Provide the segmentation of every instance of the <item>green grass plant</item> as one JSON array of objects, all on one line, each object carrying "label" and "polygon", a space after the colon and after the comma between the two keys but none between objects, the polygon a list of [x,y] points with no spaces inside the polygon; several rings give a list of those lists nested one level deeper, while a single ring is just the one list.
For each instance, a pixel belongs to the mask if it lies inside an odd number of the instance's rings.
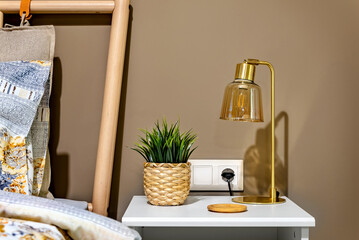
[{"label": "green grass plant", "polygon": [[197,147],[193,148],[191,147],[197,138],[197,135],[192,132],[192,130],[187,131],[181,134],[179,130],[179,122],[172,123],[169,127],[165,118],[162,121],[162,125],[157,121],[154,128],[150,131],[144,130],[140,130],[144,133],[145,137],[140,137],[139,141],[132,149],[139,153],[144,157],[147,162],[162,163],[186,163],[193,152]]}]

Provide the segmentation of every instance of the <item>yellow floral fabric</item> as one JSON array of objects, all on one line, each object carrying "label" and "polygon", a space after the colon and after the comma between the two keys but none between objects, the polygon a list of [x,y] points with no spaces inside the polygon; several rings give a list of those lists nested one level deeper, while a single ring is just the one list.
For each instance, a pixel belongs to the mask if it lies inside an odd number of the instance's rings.
[{"label": "yellow floral fabric", "polygon": [[0,158],[1,166],[0,189],[2,190],[24,194],[29,194],[29,189],[27,173],[28,168],[26,156],[25,138],[19,136],[15,137],[9,136],[8,132],[4,128],[0,132]]}]

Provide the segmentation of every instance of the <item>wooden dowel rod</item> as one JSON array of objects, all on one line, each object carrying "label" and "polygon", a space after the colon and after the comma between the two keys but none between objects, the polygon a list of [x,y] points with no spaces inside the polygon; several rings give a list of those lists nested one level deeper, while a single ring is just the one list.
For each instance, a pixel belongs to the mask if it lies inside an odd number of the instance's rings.
[{"label": "wooden dowel rod", "polygon": [[113,12],[112,19],[109,50],[108,56],[103,104],[99,141],[94,184],[93,199],[93,211],[98,214],[107,215],[107,210],[109,203],[112,175],[113,163],[116,139],[118,118],[123,71],[127,36],[127,32],[129,16],[129,0],[115,0],[115,8]]},{"label": "wooden dowel rod", "polygon": [[3,28],[4,20],[4,16],[3,12],[0,11],[0,28]]},{"label": "wooden dowel rod", "polygon": [[[31,13],[44,13],[51,14],[72,13],[112,13],[114,9],[114,1],[35,1],[31,1],[30,9]],[[18,13],[20,6],[20,1],[0,1],[0,11],[7,13]]]}]

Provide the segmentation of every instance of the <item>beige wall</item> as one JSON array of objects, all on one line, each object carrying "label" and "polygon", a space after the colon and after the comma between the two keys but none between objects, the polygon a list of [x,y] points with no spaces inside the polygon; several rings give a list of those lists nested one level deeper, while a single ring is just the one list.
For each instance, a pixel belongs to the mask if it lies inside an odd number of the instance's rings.
[{"label": "beige wall", "polygon": [[[256,159],[262,163],[268,161],[269,87],[269,71],[264,68],[257,69],[256,82],[261,85],[264,96],[265,122],[256,124],[223,121],[218,119],[224,89],[227,83],[233,79],[235,64],[248,57],[271,61],[276,69],[276,115],[278,122],[276,129],[278,172],[282,191],[316,218],[317,227],[311,231],[311,239],[356,239],[359,209],[355,199],[359,198],[356,171],[359,167],[357,147],[358,121],[358,90],[359,16],[359,2],[354,0],[336,1],[297,1],[183,0],[132,0],[132,18],[123,91],[110,214],[120,219],[133,194],[143,194],[142,183],[142,158],[129,148],[136,142],[139,128],[150,128],[156,120],[164,116],[173,121],[180,118],[182,129],[192,128],[199,136],[198,143],[199,147],[194,153],[193,158],[244,158],[246,167],[246,192],[265,192],[267,185],[255,180],[267,179],[267,175],[254,170],[267,168],[263,164],[254,169]],[[56,195],[85,200],[91,199],[100,110],[102,102],[102,90],[107,52],[110,18],[106,16],[81,18],[77,16],[45,17],[34,16],[34,24],[55,23],[57,35],[55,81],[60,82],[53,96],[53,120],[60,120],[60,125],[53,124],[52,146],[55,179]]]}]

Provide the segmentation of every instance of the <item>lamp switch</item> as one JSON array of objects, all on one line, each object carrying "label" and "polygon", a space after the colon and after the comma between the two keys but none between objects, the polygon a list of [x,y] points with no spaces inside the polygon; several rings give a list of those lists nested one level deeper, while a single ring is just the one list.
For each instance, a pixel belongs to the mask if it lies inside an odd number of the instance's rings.
[{"label": "lamp switch", "polygon": [[228,183],[223,180],[221,175],[223,170],[227,168],[232,169],[235,175],[233,180],[231,183],[233,191],[243,191],[243,160],[231,160],[225,159],[221,160],[217,159],[190,159],[189,161],[191,164],[191,190],[204,191],[228,191]]}]

